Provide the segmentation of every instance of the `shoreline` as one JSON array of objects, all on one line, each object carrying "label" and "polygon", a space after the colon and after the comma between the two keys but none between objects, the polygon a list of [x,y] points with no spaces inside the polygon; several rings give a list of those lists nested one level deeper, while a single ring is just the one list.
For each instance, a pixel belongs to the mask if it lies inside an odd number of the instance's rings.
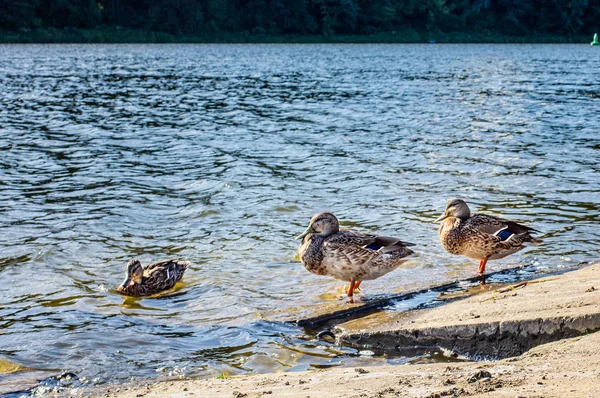
[{"label": "shoreline", "polygon": [[[190,396],[235,397],[353,397],[358,398],[471,396],[476,397],[589,397],[600,389],[600,264],[594,264],[550,278],[544,278],[485,292],[430,309],[385,315],[375,314],[339,325],[342,340],[381,348],[396,348],[403,331],[418,331],[417,336],[427,332],[428,345],[436,345],[462,354],[469,353],[468,342],[478,349],[487,345],[494,351],[498,360],[396,365],[370,367],[343,367],[309,371],[194,380],[156,381],[145,384],[111,386],[83,391],[85,396],[111,397],[186,397]],[[522,348],[518,356],[510,336],[525,336],[528,344],[516,343]],[[490,333],[490,325],[498,321],[498,330],[504,330],[504,334]],[[505,354],[497,351],[508,346]],[[482,352],[471,352],[472,357]]]},{"label": "shoreline", "polygon": [[86,29],[70,28],[49,28],[24,29],[17,31],[0,31],[0,44],[81,44],[85,43],[96,44],[240,44],[584,44],[589,45],[589,35],[562,36],[549,34],[513,36],[489,32],[485,33],[475,32],[454,32],[446,33],[409,30],[365,35],[276,35],[237,33],[207,33],[200,35],[175,35],[159,31],[149,31],[115,27],[103,27]]},{"label": "shoreline", "polygon": [[155,382],[144,385],[120,385],[84,392],[84,396],[99,397],[138,398],[208,396],[217,397],[253,398],[266,396],[295,398],[318,397],[384,398],[389,397],[456,397],[460,396],[483,397],[591,397],[600,389],[600,331],[586,336],[559,341],[539,346],[518,357],[513,357],[498,361],[424,364],[418,365],[390,365],[374,367],[334,368],[323,370],[233,377],[226,379],[184,380]]}]

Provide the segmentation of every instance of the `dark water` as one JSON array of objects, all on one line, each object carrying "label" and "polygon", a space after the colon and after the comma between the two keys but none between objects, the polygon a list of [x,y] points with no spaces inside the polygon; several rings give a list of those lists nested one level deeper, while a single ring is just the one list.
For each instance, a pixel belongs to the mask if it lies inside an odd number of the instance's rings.
[{"label": "dark water", "polygon": [[[224,373],[287,371],[326,366],[384,363],[392,359],[362,355],[359,351],[310,340],[301,329],[262,320],[265,313],[296,306],[317,306],[339,299],[343,284],[307,273],[295,259],[297,244],[293,239],[316,211],[333,210],[346,226],[396,235],[419,244],[420,255],[407,266],[363,286],[363,295],[390,293],[473,274],[475,262],[446,254],[440,247],[434,221],[451,197],[465,197],[473,208],[527,221],[545,233],[545,245],[489,264],[492,270],[521,262],[549,270],[598,258],[600,155],[600,81],[598,77],[600,50],[584,45],[148,45],[34,46],[12,45],[0,49],[0,356],[30,368],[72,371],[95,384],[161,375],[214,376]],[[111,290],[122,280],[125,262],[133,256],[145,262],[178,256],[194,263],[177,290],[160,298],[125,299]]]}]

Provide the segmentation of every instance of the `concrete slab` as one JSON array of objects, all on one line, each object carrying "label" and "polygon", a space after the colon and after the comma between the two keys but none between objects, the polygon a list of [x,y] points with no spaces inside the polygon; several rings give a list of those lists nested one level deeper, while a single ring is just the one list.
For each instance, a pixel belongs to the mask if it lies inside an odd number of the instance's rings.
[{"label": "concrete slab", "polygon": [[386,350],[400,350],[404,347],[443,347],[469,356],[502,357],[519,355],[535,346],[564,338],[582,335],[600,329],[600,264],[594,264],[572,272],[514,285],[514,289],[507,288],[487,292],[432,309],[402,313],[392,313],[380,312],[338,325],[339,337],[344,343],[362,347],[366,346]]}]

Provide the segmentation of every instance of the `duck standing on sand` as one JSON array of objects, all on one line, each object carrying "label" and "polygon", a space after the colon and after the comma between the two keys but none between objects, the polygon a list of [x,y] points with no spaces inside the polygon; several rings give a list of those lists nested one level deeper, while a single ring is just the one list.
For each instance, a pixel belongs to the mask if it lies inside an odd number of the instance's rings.
[{"label": "duck standing on sand", "polygon": [[467,203],[459,199],[455,199],[448,202],[445,212],[435,222],[441,222],[439,233],[441,242],[445,250],[452,254],[462,255],[480,261],[478,272],[481,274],[485,273],[485,267],[488,260],[501,259],[526,247],[526,243],[537,244],[541,242],[530,234],[535,229],[520,224],[514,221],[493,216],[471,213]]},{"label": "duck standing on sand", "polygon": [[188,267],[190,263],[187,261],[180,261],[177,259],[172,259],[161,261],[142,267],[141,263],[137,260],[133,259],[127,263],[126,278],[117,289],[122,294],[132,296],[143,296],[152,295],[172,288],[177,282],[181,280],[185,271]]},{"label": "duck standing on sand", "polygon": [[353,294],[363,280],[373,280],[393,270],[405,262],[405,257],[414,253],[406,246],[414,246],[397,238],[367,234],[348,229],[340,229],[338,219],[331,213],[324,212],[316,214],[312,217],[306,230],[295,239],[304,238],[299,248],[299,256],[304,267],[309,271],[318,275],[328,275],[340,280],[351,282],[347,294],[349,302],[353,303]]}]

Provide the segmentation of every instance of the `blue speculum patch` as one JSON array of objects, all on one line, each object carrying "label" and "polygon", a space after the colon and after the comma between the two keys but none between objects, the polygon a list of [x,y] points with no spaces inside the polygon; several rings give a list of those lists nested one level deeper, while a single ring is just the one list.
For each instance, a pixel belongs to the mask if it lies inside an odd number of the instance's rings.
[{"label": "blue speculum patch", "polygon": [[375,243],[372,243],[366,246],[367,249],[375,250],[379,250],[382,246]]},{"label": "blue speculum patch", "polygon": [[497,236],[503,241],[507,240],[511,236],[514,234],[508,230],[505,229],[498,233]]}]

